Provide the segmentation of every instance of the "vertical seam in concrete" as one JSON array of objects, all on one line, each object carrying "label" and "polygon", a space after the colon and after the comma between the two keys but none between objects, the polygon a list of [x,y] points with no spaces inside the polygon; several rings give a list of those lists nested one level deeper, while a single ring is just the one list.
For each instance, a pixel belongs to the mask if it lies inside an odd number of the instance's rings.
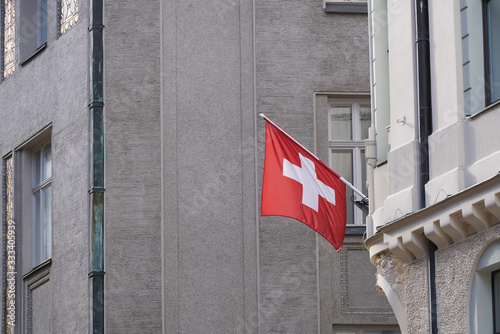
[{"label": "vertical seam in concrete", "polygon": [[163,97],[164,99],[163,90],[163,38],[163,1],[160,0],[160,44],[160,72],[160,133],[160,186],[160,215],[161,213],[160,222],[161,244],[160,254],[161,262],[161,304],[162,326],[162,333],[165,333],[165,263],[164,226],[164,134],[163,130],[164,124],[163,114],[164,110],[163,105]]},{"label": "vertical seam in concrete", "polygon": [[177,201],[176,204],[176,212],[177,210],[176,219],[176,246],[177,250],[176,259],[176,268],[175,268],[177,279],[176,278],[177,300],[177,308],[176,306],[177,313],[176,315],[177,323],[176,327],[178,332],[180,332],[180,286],[179,260],[179,256],[180,252],[179,245],[180,245],[179,238],[179,190],[178,182],[179,168],[179,142],[177,125],[178,123],[178,114],[177,110],[178,102],[178,38],[177,15],[177,0],[174,0],[174,13],[175,35],[175,57],[174,55],[175,67],[175,105],[175,125],[176,149],[176,190],[175,188]]},{"label": "vertical seam in concrete", "polygon": [[256,240],[256,268],[257,300],[257,333],[260,333],[261,324],[260,303],[260,255],[259,232],[260,229],[259,212],[258,173],[258,149],[257,112],[257,77],[256,42],[256,0],[252,0],[252,36],[253,58],[253,105],[254,113],[253,117],[254,121],[254,166],[255,188],[255,214],[256,230],[255,234]]},{"label": "vertical seam in concrete", "polygon": [[244,171],[244,162],[243,151],[244,147],[243,128],[243,117],[242,88],[242,63],[243,59],[242,52],[242,35],[241,31],[242,27],[241,16],[241,0],[238,3],[238,20],[239,28],[238,32],[239,34],[238,38],[239,42],[239,93],[240,115],[240,150],[241,148],[240,157],[240,169],[242,177],[240,179],[241,195],[241,209],[240,213],[241,215],[240,219],[241,225],[241,241],[242,269],[242,297],[243,307],[242,311],[243,323],[243,333],[246,333],[246,300],[245,277],[245,244],[244,221],[244,179],[243,175]]}]

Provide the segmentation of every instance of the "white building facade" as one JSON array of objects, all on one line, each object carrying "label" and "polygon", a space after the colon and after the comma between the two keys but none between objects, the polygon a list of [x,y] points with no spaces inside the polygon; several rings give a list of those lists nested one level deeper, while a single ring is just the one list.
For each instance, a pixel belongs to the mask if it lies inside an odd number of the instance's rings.
[{"label": "white building facade", "polygon": [[500,1],[463,0],[459,1],[374,1],[370,2],[370,26],[372,69],[372,124],[366,150],[370,212],[367,219],[367,238],[365,245],[369,249],[371,262],[376,266],[378,287],[388,297],[403,333],[473,333],[499,333],[500,324],[498,292],[500,261],[500,135],[498,129],[500,114],[498,38],[500,31]]}]

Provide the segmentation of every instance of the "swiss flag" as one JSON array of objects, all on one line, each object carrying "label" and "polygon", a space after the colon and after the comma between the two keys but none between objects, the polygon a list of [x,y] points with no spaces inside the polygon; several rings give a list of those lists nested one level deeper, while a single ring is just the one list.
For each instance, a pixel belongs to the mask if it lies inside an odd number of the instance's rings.
[{"label": "swiss flag", "polygon": [[344,237],[346,225],[346,207],[345,184],[339,180],[339,175],[299,143],[266,118],[266,143],[261,208],[261,216],[284,216],[299,220],[314,230],[330,242],[338,252],[341,248]]}]

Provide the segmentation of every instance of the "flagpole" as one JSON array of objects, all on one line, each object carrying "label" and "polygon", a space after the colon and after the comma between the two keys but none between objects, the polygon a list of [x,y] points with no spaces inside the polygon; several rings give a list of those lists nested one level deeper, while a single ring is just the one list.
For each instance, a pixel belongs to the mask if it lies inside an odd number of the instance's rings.
[{"label": "flagpole", "polygon": [[348,181],[337,173],[329,166],[320,159],[308,149],[290,135],[284,130],[275,123],[268,118],[262,113],[259,114],[260,117],[274,126],[300,147],[310,154],[316,161],[326,168],[336,177],[350,188],[356,193],[362,197],[361,202],[368,203],[368,197],[366,196],[360,191],[356,188]]}]

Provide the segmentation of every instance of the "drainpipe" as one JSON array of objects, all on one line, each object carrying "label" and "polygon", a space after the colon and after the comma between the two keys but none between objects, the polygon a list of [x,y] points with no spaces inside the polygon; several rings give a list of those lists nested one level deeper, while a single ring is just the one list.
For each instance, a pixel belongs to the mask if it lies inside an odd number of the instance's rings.
[{"label": "drainpipe", "polygon": [[[432,113],[431,90],[430,59],[428,0],[416,0],[416,14],[417,36],[416,44],[417,49],[418,89],[419,111],[420,164],[419,169],[419,193],[420,209],[426,208],[425,195],[425,185],[429,180],[429,159],[428,138],[432,131]],[[436,245],[429,240],[428,244],[427,268],[429,292],[429,308],[430,334],[438,334],[437,321],[436,288],[435,257]]]},{"label": "drainpipe", "polygon": [[90,208],[90,267],[89,278],[91,317],[89,332],[95,334],[104,334],[104,328],[104,224],[104,131],[103,112],[104,108],[103,91],[103,0],[91,0],[90,5],[90,18],[89,33],[90,45],[89,84],[89,114],[90,124],[89,128],[90,146],[90,188],[89,192]]}]

